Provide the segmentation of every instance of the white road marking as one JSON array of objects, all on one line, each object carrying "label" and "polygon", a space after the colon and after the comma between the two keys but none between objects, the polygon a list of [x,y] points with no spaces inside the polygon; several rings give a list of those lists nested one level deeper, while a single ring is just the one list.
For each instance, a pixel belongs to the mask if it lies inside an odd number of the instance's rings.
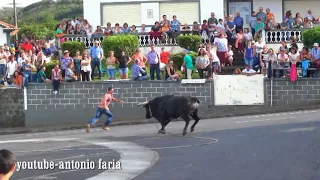
[{"label": "white road marking", "polygon": [[286,117],[288,118],[284,118],[270,119],[260,119],[254,120],[240,121],[236,121],[236,123],[246,123],[257,122],[272,121],[285,120],[292,119],[296,119],[296,117]]},{"label": "white road marking", "polygon": [[286,130],[285,130],[279,132],[301,132],[308,131],[312,131],[316,129],[316,127],[308,127],[304,128],[294,128]]},{"label": "white road marking", "polygon": [[45,139],[26,139],[16,140],[12,140],[0,141],[0,144],[11,143],[16,143],[31,142],[35,142],[44,141],[42,142],[49,141],[72,141],[79,140],[79,138],[49,138]]}]

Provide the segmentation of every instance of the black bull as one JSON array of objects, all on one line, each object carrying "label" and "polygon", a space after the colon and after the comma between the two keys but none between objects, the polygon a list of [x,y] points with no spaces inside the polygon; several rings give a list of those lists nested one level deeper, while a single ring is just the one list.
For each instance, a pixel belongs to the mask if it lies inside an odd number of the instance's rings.
[{"label": "black bull", "polygon": [[165,127],[172,119],[176,119],[180,117],[185,120],[185,126],[183,130],[183,135],[186,135],[186,131],[190,121],[190,115],[195,121],[191,128],[191,132],[193,132],[196,125],[200,119],[198,116],[198,109],[200,102],[197,98],[188,96],[184,96],[164,95],[166,96],[157,97],[152,100],[143,103],[139,103],[138,106],[143,106],[146,110],[146,119],[156,118],[160,122],[162,127],[158,132],[164,134],[166,133]]}]

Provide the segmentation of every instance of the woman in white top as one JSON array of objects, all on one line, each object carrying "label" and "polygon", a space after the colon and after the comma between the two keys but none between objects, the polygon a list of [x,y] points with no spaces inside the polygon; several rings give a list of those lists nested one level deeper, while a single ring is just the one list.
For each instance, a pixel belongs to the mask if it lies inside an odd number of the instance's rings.
[{"label": "woman in white top", "polygon": [[91,74],[91,61],[90,57],[89,57],[87,52],[84,52],[82,56],[81,65],[81,69],[82,81],[90,81],[91,79],[90,80]]},{"label": "woman in white top", "polygon": [[206,55],[206,51],[203,49],[201,49],[199,53],[199,55],[196,60],[196,64],[197,68],[200,78],[201,79],[203,79],[204,75],[203,76],[204,71],[208,71],[208,75],[211,75],[210,61],[208,56]]},{"label": "woman in white top", "polygon": [[268,51],[268,54],[265,59],[267,72],[267,77],[269,78],[271,77],[273,73],[272,67],[275,63],[276,64],[277,59],[277,55],[276,54],[272,48],[271,47]]},{"label": "woman in white top", "polygon": [[15,56],[13,55],[11,56],[9,56],[8,60],[9,58],[9,60],[7,64],[7,78],[10,79],[10,82],[13,82],[14,75],[15,71],[18,71],[18,64],[16,60],[15,62]]}]

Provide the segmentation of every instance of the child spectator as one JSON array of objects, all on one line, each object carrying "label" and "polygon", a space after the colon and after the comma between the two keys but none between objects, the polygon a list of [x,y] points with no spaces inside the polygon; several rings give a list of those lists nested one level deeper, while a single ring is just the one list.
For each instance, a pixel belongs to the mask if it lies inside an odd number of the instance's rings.
[{"label": "child spectator", "polygon": [[23,85],[23,76],[19,71],[15,71],[14,75],[13,82],[19,89],[21,89]]},{"label": "child spectator", "polygon": [[233,61],[234,57],[233,59],[234,53],[232,50],[232,46],[230,44],[228,47],[228,53],[227,58],[230,64],[230,66],[233,66]]},{"label": "child spectator", "polygon": [[54,69],[52,70],[51,81],[52,79],[53,90],[53,94],[58,94],[59,92],[60,82],[61,84],[62,79],[62,75],[61,71],[59,67],[59,65],[55,65]]}]

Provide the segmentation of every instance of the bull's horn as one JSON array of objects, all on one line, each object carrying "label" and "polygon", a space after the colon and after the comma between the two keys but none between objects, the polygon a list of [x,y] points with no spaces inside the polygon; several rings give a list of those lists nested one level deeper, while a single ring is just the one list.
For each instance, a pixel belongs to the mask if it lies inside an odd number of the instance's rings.
[{"label": "bull's horn", "polygon": [[149,101],[145,101],[147,102],[139,103],[138,102],[137,106],[141,106],[145,105],[149,103]]}]

